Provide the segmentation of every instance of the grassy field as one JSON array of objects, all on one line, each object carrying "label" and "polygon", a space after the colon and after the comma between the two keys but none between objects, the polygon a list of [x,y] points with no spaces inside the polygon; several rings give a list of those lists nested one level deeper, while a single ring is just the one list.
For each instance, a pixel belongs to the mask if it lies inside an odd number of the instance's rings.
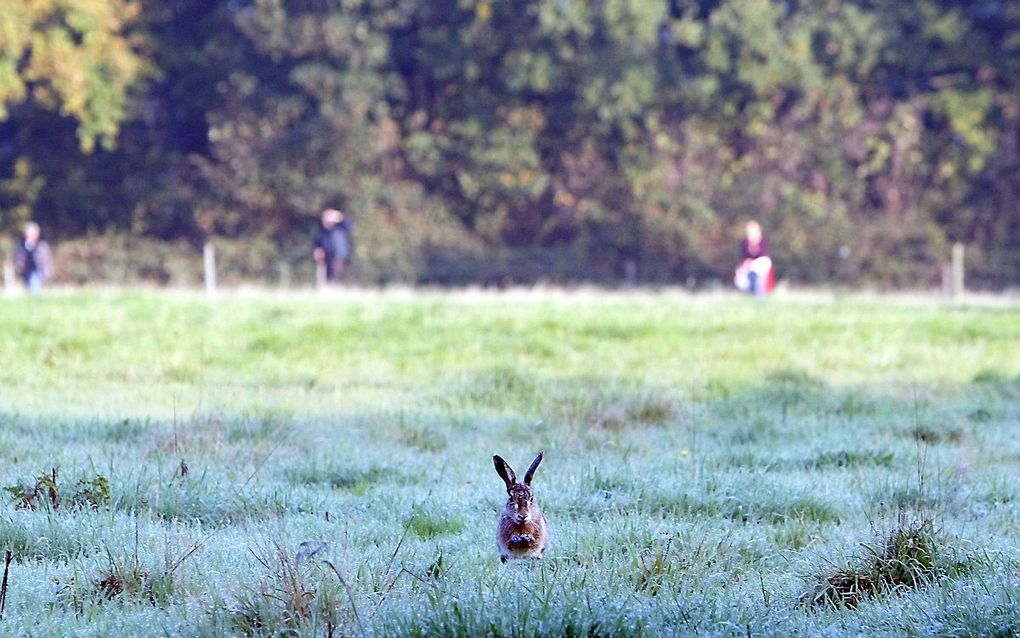
[{"label": "grassy field", "polygon": [[[212,301],[184,294],[60,293],[0,302],[0,510],[0,554],[11,551],[0,635],[615,636],[907,635],[1016,636],[1020,631],[1020,306],[951,306],[908,300],[702,297],[645,293],[602,295],[590,292],[485,294],[352,293],[335,297],[238,295]],[[490,460],[498,452],[521,472],[539,449],[547,454],[533,484],[555,534],[545,560],[499,563],[493,532],[505,493]]]}]

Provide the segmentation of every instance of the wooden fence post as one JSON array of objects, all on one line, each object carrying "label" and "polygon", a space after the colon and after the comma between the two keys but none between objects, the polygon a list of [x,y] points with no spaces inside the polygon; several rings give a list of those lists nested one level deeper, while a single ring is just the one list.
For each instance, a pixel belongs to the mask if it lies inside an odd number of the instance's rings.
[{"label": "wooden fence post", "polygon": [[16,275],[13,263],[9,259],[4,259],[2,269],[3,289],[5,293],[9,295],[14,293],[16,290]]},{"label": "wooden fence post", "polygon": [[964,245],[960,242],[955,242],[952,247],[951,269],[952,275],[952,287],[954,299],[958,299],[964,295],[965,291]]},{"label": "wooden fence post", "polygon": [[629,288],[633,288],[637,286],[638,282],[638,262],[634,259],[628,259],[624,261],[624,287]]},{"label": "wooden fence post", "polygon": [[941,276],[942,291],[944,296],[956,300],[960,299],[965,292],[965,283],[964,244],[957,242],[952,245],[950,261],[942,263]]},{"label": "wooden fence post", "polygon": [[279,262],[278,268],[279,276],[279,287],[283,289],[289,289],[291,285],[292,273],[291,264],[286,260],[284,259]]},{"label": "wooden fence post", "polygon": [[216,278],[215,250],[212,242],[206,242],[203,248],[204,277],[206,293],[210,296],[215,295],[217,285]]}]

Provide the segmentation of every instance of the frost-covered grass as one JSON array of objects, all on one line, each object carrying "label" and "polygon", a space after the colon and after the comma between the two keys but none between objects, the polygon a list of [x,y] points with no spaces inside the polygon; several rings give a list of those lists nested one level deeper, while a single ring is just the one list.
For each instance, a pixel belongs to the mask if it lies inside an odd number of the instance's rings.
[{"label": "frost-covered grass", "polygon": [[[40,486],[31,508],[18,508],[16,494],[0,492],[0,552],[13,551],[0,635],[458,635],[462,636],[897,635],[1013,636],[1020,632],[1020,472],[1020,307],[947,307],[913,301],[710,298],[665,294],[349,295],[336,298],[239,296],[213,301],[181,295],[92,293],[6,300],[0,306],[0,483],[21,495]],[[499,564],[493,533],[504,493],[490,457],[499,452],[521,472],[539,448],[547,454],[534,486],[555,533],[545,560]],[[57,468],[55,498],[44,480]],[[851,576],[872,589],[854,590]]]}]

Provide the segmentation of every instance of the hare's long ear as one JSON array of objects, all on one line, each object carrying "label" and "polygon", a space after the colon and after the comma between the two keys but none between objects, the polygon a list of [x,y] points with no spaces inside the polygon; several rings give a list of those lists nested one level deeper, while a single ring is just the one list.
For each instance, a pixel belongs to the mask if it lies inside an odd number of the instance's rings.
[{"label": "hare's long ear", "polygon": [[504,481],[508,490],[512,485],[516,483],[516,475],[512,468],[498,455],[494,455],[493,458],[495,469],[497,473]]},{"label": "hare's long ear", "polygon": [[535,472],[542,461],[544,457],[544,453],[540,452],[534,460],[531,465],[526,472],[524,478],[524,484],[530,486],[532,480]]}]

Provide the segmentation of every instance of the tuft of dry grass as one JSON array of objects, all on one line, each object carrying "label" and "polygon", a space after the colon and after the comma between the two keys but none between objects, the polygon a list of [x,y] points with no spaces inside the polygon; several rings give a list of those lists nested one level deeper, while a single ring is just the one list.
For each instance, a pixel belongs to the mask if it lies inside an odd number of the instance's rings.
[{"label": "tuft of dry grass", "polygon": [[[236,599],[229,611],[231,622],[236,633],[246,636],[263,635],[297,635],[311,627],[323,627],[327,636],[333,636],[336,629],[347,616],[353,616],[360,626],[351,591],[335,565],[326,559],[310,560],[311,556],[328,547],[324,545],[308,554],[306,546],[293,556],[280,542],[274,542],[274,557],[264,557],[252,552],[256,559],[267,571],[259,586]],[[343,605],[341,596],[342,592],[347,594],[348,608]]]},{"label": "tuft of dry grass", "polygon": [[878,548],[866,546],[867,558],[862,566],[850,566],[839,570],[820,581],[813,589],[801,596],[801,602],[806,606],[855,609],[864,600],[888,593],[899,592],[921,588],[944,577],[936,562],[938,547],[937,535],[931,522],[925,521],[915,525],[898,528],[891,533]]}]

